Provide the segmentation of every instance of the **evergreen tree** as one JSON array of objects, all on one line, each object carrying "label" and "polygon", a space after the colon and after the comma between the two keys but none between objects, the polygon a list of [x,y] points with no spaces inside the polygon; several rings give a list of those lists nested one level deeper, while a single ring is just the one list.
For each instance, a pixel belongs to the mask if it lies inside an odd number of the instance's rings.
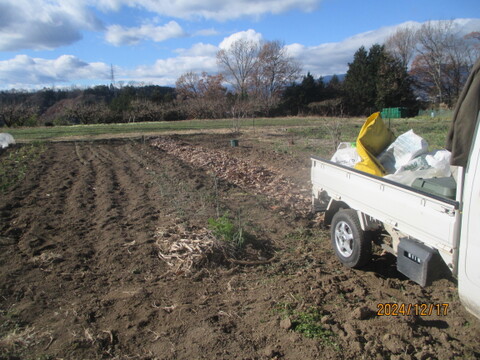
[{"label": "evergreen tree", "polygon": [[377,109],[379,110],[390,107],[406,107],[412,112],[416,112],[418,109],[418,105],[413,92],[412,81],[405,68],[402,64],[400,60],[394,58],[387,53],[386,53],[382,63],[378,70],[376,92],[377,92],[375,104]]},{"label": "evergreen tree", "polygon": [[358,49],[354,55],[353,62],[348,64],[349,68],[345,77],[344,85],[346,94],[345,102],[347,106],[347,109],[350,114],[364,114],[367,108],[371,108],[374,103],[374,101],[366,88],[370,82],[369,80],[370,76],[368,62],[368,54],[365,48],[363,46]]},{"label": "evergreen tree", "polygon": [[303,77],[301,84],[295,83],[285,89],[283,96],[283,106],[286,112],[291,115],[296,115],[307,110],[307,105],[311,102],[315,101],[316,98],[317,88],[316,82],[313,76],[309,73]]},{"label": "evergreen tree", "polygon": [[325,98],[328,99],[333,99],[341,96],[343,91],[343,84],[340,80],[338,76],[334,74],[326,86],[325,91]]},{"label": "evergreen tree", "polygon": [[353,62],[349,64],[349,69],[347,72],[345,80],[345,102],[347,106],[347,112],[353,115],[368,115],[376,111],[380,111],[385,107],[407,107],[411,109],[416,107],[416,103],[411,86],[411,82],[406,70],[397,59],[396,60],[386,52],[384,46],[376,44],[370,48],[368,54],[363,46],[355,53]]},{"label": "evergreen tree", "polygon": [[384,46],[378,44],[374,44],[369,50],[367,58],[367,67],[368,77],[365,86],[364,90],[366,94],[368,101],[365,108],[366,114],[367,115],[379,110],[376,106],[377,96],[377,88],[379,81],[379,75],[380,69],[386,65],[385,63],[386,59],[385,55]]},{"label": "evergreen tree", "polygon": [[304,77],[300,85],[299,92],[299,102],[302,107],[304,107],[310,103],[316,100],[317,94],[317,85],[313,76],[309,72]]}]

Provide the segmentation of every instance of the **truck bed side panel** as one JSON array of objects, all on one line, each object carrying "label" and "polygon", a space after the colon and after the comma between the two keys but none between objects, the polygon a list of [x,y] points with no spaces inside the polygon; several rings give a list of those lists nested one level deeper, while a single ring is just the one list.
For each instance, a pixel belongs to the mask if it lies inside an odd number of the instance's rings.
[{"label": "truck bed side panel", "polygon": [[425,193],[403,185],[349,168],[340,165],[320,158],[312,157],[312,171],[311,175],[313,186],[314,196],[322,191],[326,191],[330,197],[336,200],[340,200],[346,203],[351,207],[394,227],[411,236],[452,256],[455,249],[455,225],[458,214],[458,202],[445,199]]}]

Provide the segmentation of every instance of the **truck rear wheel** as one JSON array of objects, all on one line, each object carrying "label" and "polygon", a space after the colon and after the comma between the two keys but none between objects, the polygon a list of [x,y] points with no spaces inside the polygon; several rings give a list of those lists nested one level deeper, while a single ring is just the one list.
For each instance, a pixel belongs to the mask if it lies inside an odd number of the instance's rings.
[{"label": "truck rear wheel", "polygon": [[361,228],[360,222],[356,211],[352,209],[341,209],[333,216],[331,227],[331,238],[333,247],[336,254],[340,261],[346,266],[353,268],[360,268],[370,261],[372,248],[371,242],[364,232]]}]

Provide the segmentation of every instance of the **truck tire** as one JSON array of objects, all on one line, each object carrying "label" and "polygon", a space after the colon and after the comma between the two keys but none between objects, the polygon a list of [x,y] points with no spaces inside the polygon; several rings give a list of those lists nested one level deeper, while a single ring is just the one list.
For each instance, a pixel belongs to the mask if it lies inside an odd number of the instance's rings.
[{"label": "truck tire", "polygon": [[333,216],[331,227],[331,238],[333,247],[336,254],[339,259],[345,266],[353,268],[360,268],[370,261],[371,257],[372,247],[371,242],[362,229],[358,217],[356,210],[352,209],[341,209]]}]

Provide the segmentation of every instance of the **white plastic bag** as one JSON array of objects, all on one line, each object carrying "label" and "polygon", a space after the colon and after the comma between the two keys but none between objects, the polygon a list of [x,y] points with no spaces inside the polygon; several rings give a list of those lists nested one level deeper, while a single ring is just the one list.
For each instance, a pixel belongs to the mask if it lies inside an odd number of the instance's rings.
[{"label": "white plastic bag", "polygon": [[388,174],[394,174],[403,166],[413,159],[420,155],[428,152],[428,143],[421,137],[415,134],[412,129],[401,135],[380,154],[377,158]]},{"label": "white plastic bag", "polygon": [[451,153],[446,150],[438,150],[427,154],[424,154],[412,160],[403,166],[394,174],[386,175],[385,178],[410,186],[416,178],[448,177],[452,175],[450,167],[450,161]]},{"label": "white plastic bag", "polygon": [[361,161],[361,159],[358,153],[354,144],[347,142],[343,142],[339,144],[335,153],[331,159],[331,161],[338,163],[345,166],[352,167],[357,163]]},{"label": "white plastic bag", "polygon": [[15,141],[12,135],[8,133],[0,133],[0,148],[2,149],[6,148],[11,144],[15,144]]}]

